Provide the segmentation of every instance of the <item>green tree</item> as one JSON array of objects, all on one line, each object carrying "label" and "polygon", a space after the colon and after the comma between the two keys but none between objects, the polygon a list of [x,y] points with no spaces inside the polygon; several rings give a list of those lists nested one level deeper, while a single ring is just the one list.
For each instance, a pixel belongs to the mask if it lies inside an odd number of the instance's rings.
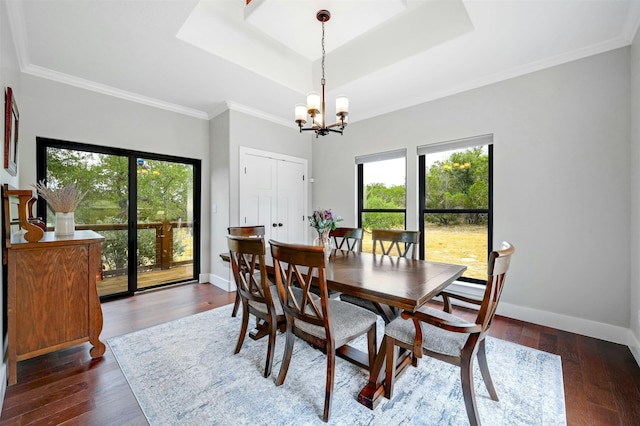
[{"label": "green tree", "polygon": [[[86,191],[86,196],[75,213],[76,224],[124,224],[128,222],[129,207],[128,203],[129,191],[129,161],[127,157],[63,149],[49,148],[47,160],[47,185],[53,187],[61,187],[74,182],[80,191]],[[192,214],[189,210],[193,180],[193,167],[189,165],[151,160],[139,160],[137,167],[138,182],[137,217],[138,222],[192,221]],[[103,248],[104,263],[111,270],[121,270],[126,267],[128,252],[127,231],[112,230],[102,232],[106,239]],[[138,260],[141,265],[155,264],[156,246],[155,229],[139,230],[138,237]],[[178,236],[174,241],[174,257],[184,253],[186,245]],[[48,219],[49,223],[54,222],[52,213]]]},{"label": "green tree", "polygon": [[[481,147],[478,147],[452,153],[448,159],[434,162],[429,168],[426,175],[426,207],[432,209],[479,209],[488,207],[488,155],[484,153]],[[442,213],[444,214],[426,214],[426,220],[433,224],[449,225],[463,220],[468,223],[479,224],[486,221],[486,215],[480,214],[467,214],[463,215]]]},{"label": "green tree", "polygon": [[[404,186],[399,185],[387,186],[382,183],[372,183],[365,186],[365,195],[364,206],[368,209],[404,209],[406,204],[406,190]],[[373,229],[403,229],[405,225],[404,213],[376,213],[370,212],[364,214],[363,221],[363,228],[369,231]]]}]

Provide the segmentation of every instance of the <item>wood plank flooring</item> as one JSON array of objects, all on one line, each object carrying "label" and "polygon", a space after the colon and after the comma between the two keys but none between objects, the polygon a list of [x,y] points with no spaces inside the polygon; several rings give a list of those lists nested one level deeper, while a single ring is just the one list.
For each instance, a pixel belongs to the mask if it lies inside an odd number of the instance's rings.
[{"label": "wood plank flooring", "polygon": [[[109,348],[102,359],[93,360],[88,356],[89,343],[20,362],[18,366],[18,384],[8,388],[0,418],[0,425],[60,424],[75,425],[143,425],[147,423]],[[640,425],[640,368],[627,347],[550,328],[496,316],[491,332],[492,336],[560,355],[562,359],[568,425]],[[146,293],[133,297],[103,303],[104,325],[101,340],[218,307],[233,302],[235,294],[225,292],[210,284],[190,284]],[[459,308],[454,312],[462,316],[472,317],[471,313]]]}]

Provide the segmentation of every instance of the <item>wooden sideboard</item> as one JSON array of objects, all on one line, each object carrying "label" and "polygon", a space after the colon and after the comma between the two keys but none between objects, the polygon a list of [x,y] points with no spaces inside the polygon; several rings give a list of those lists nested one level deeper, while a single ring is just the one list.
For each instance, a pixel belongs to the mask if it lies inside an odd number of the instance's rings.
[{"label": "wooden sideboard", "polygon": [[13,235],[7,248],[8,270],[8,359],[9,385],[17,383],[17,362],[43,354],[88,341],[93,345],[89,355],[94,359],[104,355],[106,347],[99,339],[103,323],[102,313],[95,282],[101,275],[101,245],[105,238],[93,231],[76,231],[72,237],[56,237],[53,232],[46,232],[39,242],[27,242],[21,235]]}]

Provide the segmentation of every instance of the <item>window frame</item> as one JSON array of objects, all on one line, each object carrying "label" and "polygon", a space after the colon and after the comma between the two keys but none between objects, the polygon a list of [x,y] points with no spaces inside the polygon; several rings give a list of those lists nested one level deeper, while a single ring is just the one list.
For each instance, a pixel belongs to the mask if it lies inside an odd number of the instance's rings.
[{"label": "window frame", "polygon": [[[488,156],[488,209],[427,209],[426,204],[426,153],[419,153],[418,158],[418,195],[419,229],[423,243],[427,237],[425,230],[425,220],[424,218],[426,214],[457,214],[476,213],[487,214],[487,250],[486,257],[488,258],[493,246],[493,143],[491,138],[491,143],[470,143],[465,147],[482,146],[487,146]],[[438,144],[438,150],[430,150],[431,152],[446,151],[466,148],[455,142],[449,143]],[[458,281],[476,284],[486,285],[486,280],[461,276]],[[425,243],[419,244],[419,259],[425,260]]]},{"label": "window frame", "polygon": [[[363,215],[366,213],[402,213],[404,216],[404,227],[406,230],[407,213],[406,171],[406,150],[402,149],[403,150],[392,151],[385,153],[381,153],[369,155],[368,156],[356,157],[357,173],[357,227],[362,228],[363,226]],[[367,163],[389,160],[398,158],[404,158],[405,162],[405,207],[402,209],[368,209],[364,207],[364,165]]]},{"label": "window frame", "polygon": [[[37,136],[36,141],[36,169],[37,183],[47,178],[47,149],[52,148],[128,157],[129,168],[128,185],[129,189],[128,218],[137,217],[137,177],[135,171],[137,167],[137,158],[144,158],[152,160],[175,162],[187,164],[193,167],[193,192],[193,214],[193,278],[141,288],[137,288],[137,230],[135,221],[129,220],[128,227],[128,245],[129,249],[128,266],[128,291],[101,296],[100,300],[105,301],[132,295],[137,292],[189,282],[196,281],[201,273],[202,255],[201,243],[202,239],[201,219],[202,205],[202,161],[198,159],[120,148],[61,140]],[[37,215],[47,223],[47,208],[46,203],[37,203]]]}]

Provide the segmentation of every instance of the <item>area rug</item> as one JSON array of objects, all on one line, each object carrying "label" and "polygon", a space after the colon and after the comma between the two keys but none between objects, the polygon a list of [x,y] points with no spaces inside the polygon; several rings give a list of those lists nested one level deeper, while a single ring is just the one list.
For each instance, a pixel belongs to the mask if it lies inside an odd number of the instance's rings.
[{"label": "area rug", "polygon": [[[273,381],[279,371],[285,340],[283,333],[278,335],[272,377],[262,377],[266,352],[266,339],[257,341],[247,338],[240,353],[232,355],[240,328],[240,318],[231,318],[231,305],[107,340],[150,425],[322,425],[326,363],[326,356],[300,340],[296,340],[293,356],[285,383],[277,388]],[[417,368],[409,367],[396,383],[394,397],[390,400],[384,399],[375,410],[370,410],[357,402],[357,395],[369,378],[365,371],[341,359],[337,360],[334,395],[329,425],[461,425],[468,424],[459,378],[459,369],[434,359],[423,358]],[[475,375],[476,395],[483,425],[565,425],[566,421],[561,362],[558,356],[493,338],[487,338],[487,355],[489,366],[500,401],[491,401],[476,366]],[[366,349],[366,340],[362,338],[353,345]],[[384,323],[379,319],[379,343],[382,339]]]}]

